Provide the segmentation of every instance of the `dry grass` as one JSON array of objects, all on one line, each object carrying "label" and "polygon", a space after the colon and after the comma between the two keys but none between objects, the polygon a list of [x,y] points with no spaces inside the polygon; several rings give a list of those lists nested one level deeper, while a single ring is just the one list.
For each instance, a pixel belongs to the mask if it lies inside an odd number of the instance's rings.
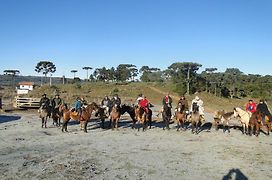
[{"label": "dry grass", "polygon": [[[45,86],[35,88],[29,95],[31,97],[41,97],[42,94],[46,93],[49,98],[53,98],[58,92],[67,104],[73,103],[78,96],[83,96],[88,102],[92,102],[92,101],[100,103],[100,102],[105,95],[111,96],[117,93],[121,98],[123,103],[134,104],[137,96],[137,95],[141,93],[145,94],[151,103],[158,105],[162,104],[162,99],[164,95],[168,92],[174,97],[174,106],[175,106],[179,98],[178,94],[173,93],[171,90],[171,85],[167,84],[151,83],[128,83],[124,84],[108,83],[90,83],[73,84],[57,85],[52,86],[44,85]],[[247,102],[247,99],[229,99],[217,97],[211,94],[203,92],[197,95],[204,101],[204,107],[207,112],[212,112],[216,110],[220,110],[231,111],[235,107],[244,107]],[[11,94],[14,94],[10,88],[6,88],[0,91],[2,97],[10,98],[13,99]],[[189,102],[196,96],[191,94],[190,96],[186,96]]]}]

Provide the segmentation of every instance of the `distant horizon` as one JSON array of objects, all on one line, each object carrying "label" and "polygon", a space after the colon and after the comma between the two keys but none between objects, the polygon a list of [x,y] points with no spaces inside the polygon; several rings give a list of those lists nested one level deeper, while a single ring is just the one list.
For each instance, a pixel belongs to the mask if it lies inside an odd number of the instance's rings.
[{"label": "distant horizon", "polygon": [[135,1],[119,0],[112,1],[94,0],[70,0],[48,0],[44,1],[28,0],[0,1],[0,20],[1,24],[0,33],[0,58],[1,64],[0,73],[7,69],[18,69],[22,75],[41,76],[34,71],[36,64],[43,60],[54,62],[58,70],[52,76],[57,77],[73,77],[72,69],[78,70],[77,76],[84,80],[87,72],[81,69],[85,66],[96,68],[104,67],[108,68],[116,67],[120,64],[135,64],[139,70],[143,65],[151,67],[156,67],[164,70],[174,62],[195,62],[203,65],[199,72],[207,68],[217,68],[219,72],[224,72],[226,68],[237,68],[246,74],[271,75],[272,59],[272,26],[271,22],[272,12],[272,0],[266,0],[259,1],[253,0],[218,0],[202,1],[174,0],[139,0]]}]

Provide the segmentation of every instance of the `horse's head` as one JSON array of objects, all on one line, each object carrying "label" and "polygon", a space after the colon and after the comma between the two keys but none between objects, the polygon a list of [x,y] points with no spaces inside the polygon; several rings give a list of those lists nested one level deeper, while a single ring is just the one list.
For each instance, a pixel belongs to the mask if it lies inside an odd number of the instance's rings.
[{"label": "horse's head", "polygon": [[233,111],[234,109],[233,113],[234,111],[234,116],[236,119],[239,115],[238,110],[238,108],[234,108]]},{"label": "horse's head", "polygon": [[192,109],[193,113],[199,112],[199,105],[198,107],[197,103],[194,102],[192,106]]}]

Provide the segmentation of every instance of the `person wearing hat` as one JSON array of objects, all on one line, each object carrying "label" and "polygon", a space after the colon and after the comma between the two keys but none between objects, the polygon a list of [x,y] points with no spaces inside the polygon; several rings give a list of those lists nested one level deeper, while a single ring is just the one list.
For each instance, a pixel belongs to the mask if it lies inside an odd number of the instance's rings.
[{"label": "person wearing hat", "polygon": [[48,99],[46,94],[43,94],[41,100],[40,98],[40,103],[39,104],[40,108],[43,106],[47,108],[49,107],[50,103],[49,97]]},{"label": "person wearing hat", "polygon": [[62,99],[61,99],[59,94],[56,94],[54,98],[52,99],[51,103],[53,108],[55,109],[59,108],[59,106],[63,103]]},{"label": "person wearing hat", "polygon": [[249,99],[249,101],[246,106],[246,110],[250,115],[251,117],[252,113],[254,113],[256,110],[257,106],[255,102],[251,99]]},{"label": "person wearing hat", "polygon": [[196,103],[198,105],[199,109],[200,116],[204,119],[204,109],[203,104],[204,104],[202,100],[197,96],[195,96],[195,97],[192,101],[190,110],[192,113],[193,108],[193,104]]},{"label": "person wearing hat", "polygon": [[266,115],[267,116],[268,116],[270,121],[272,120],[271,118],[271,114],[266,103],[265,103],[263,99],[262,98],[259,102],[259,103],[256,108],[256,111],[259,111],[261,113],[263,121],[264,121]]}]

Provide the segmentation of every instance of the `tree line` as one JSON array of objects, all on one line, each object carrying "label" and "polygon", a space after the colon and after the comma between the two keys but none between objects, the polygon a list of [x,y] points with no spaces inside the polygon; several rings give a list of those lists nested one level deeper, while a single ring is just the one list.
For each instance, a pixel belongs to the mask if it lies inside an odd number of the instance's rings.
[{"label": "tree line", "polygon": [[[190,94],[203,91],[219,96],[227,98],[256,97],[260,97],[268,99],[272,94],[272,76],[269,75],[263,76],[256,74],[246,74],[242,72],[237,68],[228,68],[223,72],[218,72],[216,67],[210,67],[199,73],[197,72],[202,65],[194,62],[177,62],[170,65],[167,69],[163,70],[155,67],[143,66],[139,69],[133,64],[120,64],[116,67],[106,68],[107,67],[95,68],[88,66],[81,67],[85,70],[87,75],[85,80],[93,82],[121,82],[136,81],[149,82],[166,83],[171,84],[172,90],[177,93],[182,94],[186,93]],[[41,61],[36,64],[35,71],[41,73],[46,77],[49,73],[51,74],[56,71],[56,67],[53,62],[47,61]],[[78,82],[82,81],[75,74],[79,71],[73,68],[70,72],[74,74],[74,81]],[[7,70],[3,72],[14,76],[19,73],[19,70]],[[88,72],[93,69],[92,73]]]}]

